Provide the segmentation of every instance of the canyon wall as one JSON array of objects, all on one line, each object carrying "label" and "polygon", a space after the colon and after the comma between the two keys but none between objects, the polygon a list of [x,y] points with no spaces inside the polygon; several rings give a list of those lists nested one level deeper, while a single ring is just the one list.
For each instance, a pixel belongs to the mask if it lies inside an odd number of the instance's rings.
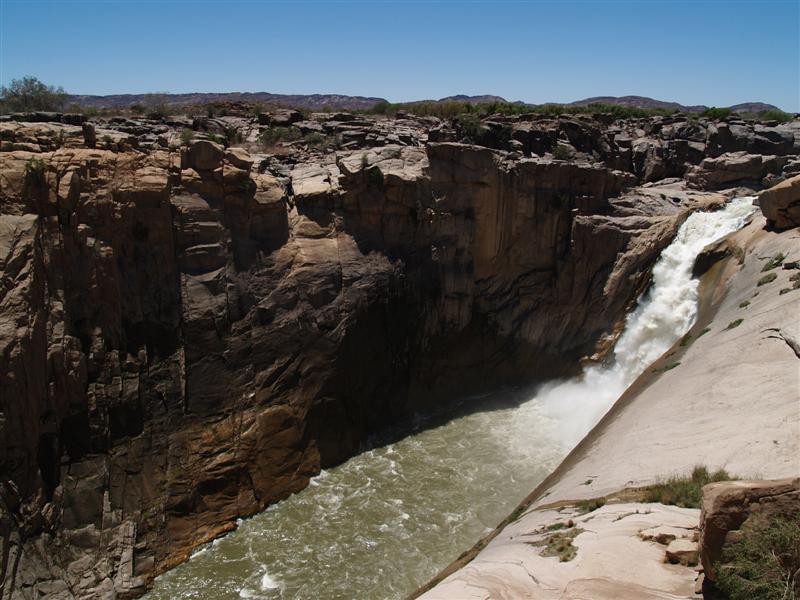
[{"label": "canyon wall", "polygon": [[[311,476],[353,454],[369,433],[464,393],[575,372],[580,358],[607,350],[630,303],[647,284],[649,268],[688,211],[721,203],[725,196],[694,190],[675,180],[633,188],[650,177],[630,162],[610,166],[591,159],[568,161],[449,142],[354,148],[269,168],[246,151],[199,138],[178,147],[148,147],[130,133],[87,124],[0,122],[0,400],[0,561],[2,598],[137,596],[156,574],[186,559],[195,547],[234,527],[235,521],[303,488]],[[757,177],[779,172],[788,160],[756,157],[736,173]],[[701,160],[693,168],[700,187],[713,189],[720,166]]]}]

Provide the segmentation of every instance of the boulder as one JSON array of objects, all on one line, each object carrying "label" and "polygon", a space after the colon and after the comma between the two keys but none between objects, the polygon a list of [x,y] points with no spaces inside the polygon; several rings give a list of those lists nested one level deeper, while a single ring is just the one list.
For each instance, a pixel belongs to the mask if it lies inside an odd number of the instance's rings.
[{"label": "boulder", "polygon": [[767,221],[768,226],[780,230],[800,226],[800,175],[796,175],[760,193],[758,197],[758,203]]},{"label": "boulder", "polygon": [[188,154],[188,158],[189,166],[197,171],[207,171],[212,170],[218,167],[225,156],[225,150],[221,145],[207,140],[196,140],[189,145]]},{"label": "boulder", "polygon": [[675,539],[669,543],[666,549],[665,554],[666,561],[673,564],[680,564],[686,566],[693,566],[697,564],[698,556],[698,545],[696,542],[684,539]]},{"label": "boulder", "polygon": [[724,546],[736,538],[738,530],[750,519],[757,515],[761,517],[772,518],[779,516],[795,518],[800,511],[800,478],[790,479],[746,481],[732,481],[709,484],[704,487],[702,496],[699,547],[700,558],[707,577],[713,581],[715,577],[715,565],[722,556]]}]

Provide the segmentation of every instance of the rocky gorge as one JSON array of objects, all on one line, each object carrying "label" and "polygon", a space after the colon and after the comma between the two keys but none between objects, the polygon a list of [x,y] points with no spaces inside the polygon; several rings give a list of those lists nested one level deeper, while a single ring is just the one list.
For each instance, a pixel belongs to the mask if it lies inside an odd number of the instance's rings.
[{"label": "rocky gorge", "polygon": [[[281,110],[256,115],[97,119],[50,113],[18,115],[0,122],[0,348],[0,474],[0,566],[3,598],[135,597],[145,592],[154,576],[185,560],[196,547],[235,527],[235,521],[302,489],[317,472],[356,453],[371,433],[466,394],[575,374],[586,361],[601,361],[613,347],[632,303],[649,286],[651,266],[692,211],[720,206],[732,196],[778,184],[761,203],[770,228],[786,229],[797,225],[797,178],[800,168],[800,122],[712,121],[678,115],[625,120],[596,116],[489,116],[473,132],[465,123],[404,114],[394,118]],[[297,139],[276,141],[268,132],[297,132]]]}]

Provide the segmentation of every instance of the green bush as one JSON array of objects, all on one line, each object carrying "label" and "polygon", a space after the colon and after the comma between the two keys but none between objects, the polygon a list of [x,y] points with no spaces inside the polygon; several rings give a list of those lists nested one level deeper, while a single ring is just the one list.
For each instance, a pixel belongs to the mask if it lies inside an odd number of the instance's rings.
[{"label": "green bush", "polygon": [[739,304],[739,308],[745,308],[749,306],[750,305],[750,301],[749,300],[745,300]]},{"label": "green bush", "polygon": [[786,256],[783,252],[779,252],[762,267],[762,272],[766,272],[770,270],[774,269],[781,265],[785,261]]},{"label": "green bush", "polygon": [[744,319],[740,318],[729,323],[725,330],[728,330],[733,329],[741,325]]},{"label": "green bush", "polygon": [[560,160],[571,160],[574,156],[574,152],[568,145],[558,143],[553,150],[553,155],[555,159]]},{"label": "green bush", "polygon": [[686,508],[699,508],[703,486],[709,483],[735,479],[722,468],[711,474],[705,466],[696,466],[689,477],[673,477],[650,486],[644,490],[645,502],[658,502],[668,505],[675,505]]},{"label": "green bush", "polygon": [[725,119],[731,116],[732,112],[731,108],[722,108],[712,107],[703,111],[701,115],[706,118],[716,120],[720,120]]},{"label": "green bush", "polygon": [[56,111],[62,109],[69,95],[60,87],[49,86],[34,77],[29,76],[21,79],[15,79],[7,86],[0,87],[0,113],[27,111]]},{"label": "green bush", "polygon": [[773,272],[772,272],[760,278],[757,283],[757,286],[762,286],[769,283],[773,281],[777,278],[777,274]]},{"label": "green bush", "polygon": [[265,130],[261,133],[260,140],[263,146],[270,147],[275,145],[280,142],[286,142],[297,141],[302,137],[302,133],[298,128],[290,126],[291,127],[272,127]]},{"label": "green bush", "polygon": [[41,159],[31,158],[26,162],[25,169],[27,180],[37,187],[43,187],[46,182],[46,168],[44,163]]},{"label": "green bush", "polygon": [[182,145],[187,145],[194,137],[194,131],[190,129],[186,128],[180,132],[180,138]]},{"label": "green bush", "polygon": [[787,122],[793,119],[793,115],[778,109],[773,109],[769,110],[760,112],[758,116],[760,120],[765,121],[770,121]]},{"label": "green bush", "polygon": [[724,547],[721,559],[715,566],[717,577],[716,584],[729,600],[794,600],[800,597],[800,511],[792,518],[780,517],[771,519],[752,517],[742,526],[740,539]]}]

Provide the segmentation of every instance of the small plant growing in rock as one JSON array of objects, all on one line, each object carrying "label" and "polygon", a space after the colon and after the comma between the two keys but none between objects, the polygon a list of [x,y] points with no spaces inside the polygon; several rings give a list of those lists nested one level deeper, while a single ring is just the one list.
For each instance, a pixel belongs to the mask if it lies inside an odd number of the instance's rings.
[{"label": "small plant growing in rock", "polygon": [[741,325],[744,319],[740,318],[730,322],[726,328],[726,330],[730,330],[735,328]]},{"label": "small plant growing in rock", "polygon": [[745,300],[739,304],[739,308],[745,308],[749,306],[750,305],[750,301],[749,300]]},{"label": "small plant growing in rock", "polygon": [[742,526],[739,539],[724,547],[721,559],[715,566],[718,588],[731,600],[792,600],[800,597],[800,512],[792,517],[781,517],[769,520],[762,518],[751,518]]},{"label": "small plant growing in rock", "polygon": [[368,184],[372,187],[382,190],[385,183],[383,174],[379,168],[375,167],[368,170]]},{"label": "small plant growing in rock", "polygon": [[698,333],[697,338],[699,338],[707,333],[711,331],[710,327],[706,327]]},{"label": "small plant growing in rock", "polygon": [[572,159],[574,157],[574,153],[572,149],[568,146],[564,144],[557,144],[553,150],[553,155],[555,159],[567,161]]},{"label": "small plant growing in rock", "polygon": [[779,295],[783,295],[792,291],[792,288],[783,288],[779,291]]},{"label": "small plant growing in rock", "polygon": [[776,279],[777,279],[777,274],[773,272],[760,278],[757,283],[759,287],[764,285],[770,283]]},{"label": "small plant growing in rock", "polygon": [[583,528],[573,527],[566,530],[550,535],[545,541],[545,547],[541,555],[544,556],[557,556],[560,562],[567,562],[572,560],[577,554],[577,548],[571,543],[579,534],[583,532]]},{"label": "small plant growing in rock", "polygon": [[190,129],[186,128],[180,132],[180,138],[182,145],[187,145],[194,137],[194,131]]},{"label": "small plant growing in rock", "polygon": [[45,165],[41,159],[35,158],[31,158],[26,162],[25,169],[26,175],[29,181],[38,187],[44,186],[46,182]]},{"label": "small plant growing in rock", "polygon": [[779,252],[762,267],[762,272],[766,272],[776,268],[781,265],[782,265],[786,257],[784,253]]},{"label": "small plant growing in rock", "polygon": [[648,487],[644,491],[644,502],[657,502],[668,505],[675,505],[686,508],[699,508],[702,487],[709,483],[735,479],[723,469],[710,473],[705,466],[696,466],[689,477],[673,477]]},{"label": "small plant growing in rock", "polygon": [[577,503],[576,507],[580,514],[585,514],[591,512],[600,508],[606,504],[606,500],[603,496],[599,498],[596,498],[584,500]]}]

